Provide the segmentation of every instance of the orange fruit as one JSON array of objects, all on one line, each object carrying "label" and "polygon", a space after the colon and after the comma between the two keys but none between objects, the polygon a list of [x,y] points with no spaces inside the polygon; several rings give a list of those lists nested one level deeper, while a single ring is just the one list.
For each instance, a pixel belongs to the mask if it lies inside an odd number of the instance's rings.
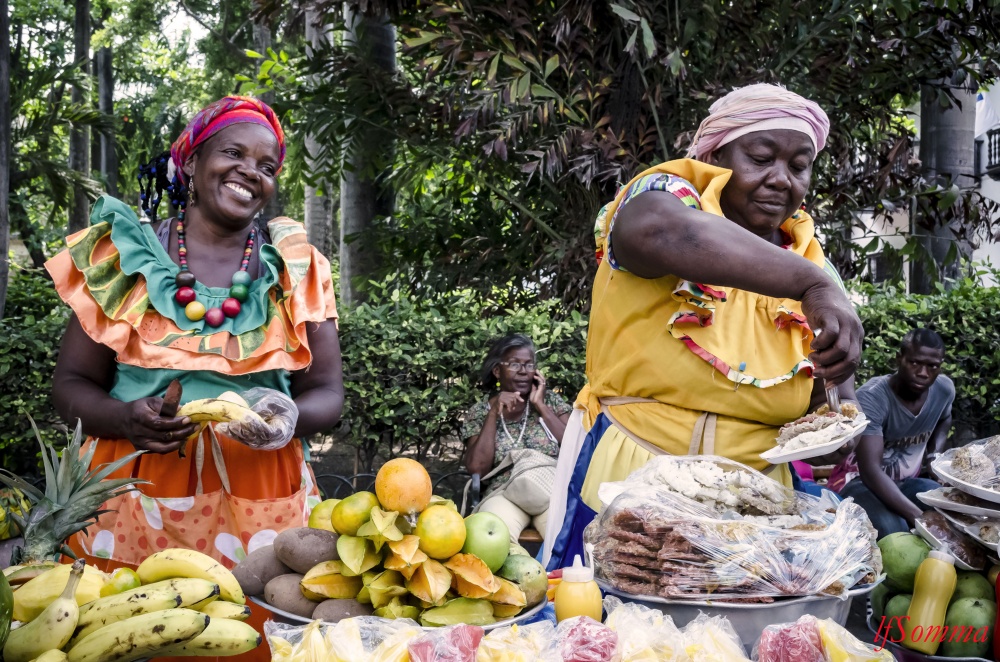
[{"label": "orange fruit", "polygon": [[432,494],[432,484],[429,474],[419,462],[408,458],[395,458],[384,464],[377,473],[375,484],[375,493],[385,509],[407,515],[423,511],[430,502]]},{"label": "orange fruit", "polygon": [[431,558],[441,560],[450,558],[461,551],[466,539],[466,530],[464,518],[456,511],[444,505],[434,505],[425,509],[418,518],[414,532],[419,538],[419,548]]},{"label": "orange fruit", "polygon": [[333,532],[335,530],[332,524],[332,512],[337,503],[341,501],[340,499],[327,499],[318,504],[311,512],[308,521],[308,527],[313,528],[327,530]]},{"label": "orange fruit", "polygon": [[331,515],[331,523],[336,532],[342,535],[355,536],[359,528],[371,519],[371,509],[380,505],[376,497],[372,492],[362,491],[348,496],[334,506]]}]

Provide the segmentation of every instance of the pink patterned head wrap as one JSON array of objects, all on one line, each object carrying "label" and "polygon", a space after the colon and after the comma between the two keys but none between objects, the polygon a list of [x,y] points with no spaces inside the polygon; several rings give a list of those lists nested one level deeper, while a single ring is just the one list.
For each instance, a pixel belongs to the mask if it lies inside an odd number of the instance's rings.
[{"label": "pink patterned head wrap", "polygon": [[285,143],[283,131],[274,112],[267,104],[255,98],[238,96],[228,96],[210,104],[195,115],[171,147],[171,159],[175,167],[175,174],[181,184],[186,184],[186,176],[182,168],[184,164],[199,146],[221,130],[238,123],[254,123],[269,128],[277,139],[279,147],[279,156],[278,165],[279,171],[285,156]]},{"label": "pink patterned head wrap", "polygon": [[818,104],[784,88],[769,84],[755,84],[734,90],[711,105],[709,115],[703,120],[696,133],[687,154],[688,158],[706,161],[709,155],[720,147],[748,133],[778,129],[790,129],[799,131],[809,136],[817,154],[825,145],[829,133],[830,123],[826,114]]}]

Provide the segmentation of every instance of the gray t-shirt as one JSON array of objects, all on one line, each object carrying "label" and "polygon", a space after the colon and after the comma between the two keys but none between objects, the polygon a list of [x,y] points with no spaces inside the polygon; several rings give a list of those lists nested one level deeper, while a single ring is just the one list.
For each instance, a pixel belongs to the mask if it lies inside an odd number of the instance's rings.
[{"label": "gray t-shirt", "polygon": [[[955,398],[955,386],[948,376],[939,375],[931,387],[919,414],[915,415],[906,408],[892,390],[889,383],[890,374],[871,379],[857,391],[859,404],[870,421],[863,435],[882,436],[884,441],[882,467],[886,474],[896,482],[919,476],[927,443],[936,426]],[[829,479],[832,487],[838,489],[858,475],[855,456],[852,454],[836,468]]]}]

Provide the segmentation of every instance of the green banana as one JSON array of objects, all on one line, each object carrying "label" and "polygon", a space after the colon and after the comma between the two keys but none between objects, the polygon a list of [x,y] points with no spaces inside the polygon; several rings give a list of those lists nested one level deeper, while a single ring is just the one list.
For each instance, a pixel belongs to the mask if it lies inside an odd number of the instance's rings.
[{"label": "green banana", "polygon": [[219,593],[218,585],[202,579],[194,578],[178,578],[143,586],[93,601],[81,609],[80,617],[70,642],[71,647],[92,633],[106,626],[138,615],[171,609],[187,607],[201,603],[207,599],[215,600]]},{"label": "green banana", "polygon": [[3,649],[3,659],[7,662],[28,662],[54,648],[63,648],[72,637],[79,617],[79,610],[75,596],[77,587],[82,577],[85,563],[83,559],[79,559],[73,563],[68,580],[62,594],[52,602],[32,621],[11,632]]},{"label": "green banana", "polygon": [[176,577],[202,578],[219,585],[221,599],[238,604],[246,604],[246,598],[236,578],[227,568],[207,555],[191,549],[169,548],[150,555],[138,566],[137,571],[141,581],[145,584]]},{"label": "green banana", "polygon": [[238,605],[222,600],[216,600],[206,605],[199,610],[208,615],[214,619],[229,619],[241,621],[245,621],[251,614],[249,605]]},{"label": "green banana", "polygon": [[195,638],[207,628],[211,617],[193,610],[181,608],[143,614],[113,623],[97,630],[76,643],[68,652],[68,662],[133,662],[139,659],[158,656],[160,650]]},{"label": "green banana", "polygon": [[185,656],[228,656],[237,655],[250,651],[260,645],[262,637],[254,628],[247,624],[239,621],[225,618],[212,618],[207,628],[199,635],[185,643],[176,645],[157,652],[157,657]]}]

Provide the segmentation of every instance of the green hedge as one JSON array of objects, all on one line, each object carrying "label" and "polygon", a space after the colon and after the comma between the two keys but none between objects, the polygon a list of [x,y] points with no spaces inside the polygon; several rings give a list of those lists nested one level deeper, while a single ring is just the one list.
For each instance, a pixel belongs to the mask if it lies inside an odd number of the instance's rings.
[{"label": "green hedge", "polygon": [[[946,358],[942,371],[954,381],[956,388],[956,399],[953,409],[956,439],[961,443],[1000,432],[1000,335],[995,317],[1000,309],[1000,288],[979,286],[978,277],[986,272],[978,272],[975,278],[966,278],[953,284],[952,289],[946,290],[939,283],[937,292],[927,295],[903,295],[898,288],[891,286],[859,288],[868,302],[859,309],[866,332],[865,346],[857,381],[859,386],[873,376],[895,372],[896,358],[902,337],[913,328],[925,326],[935,329],[945,340]],[[1000,273],[994,271],[991,276],[1000,282]]]},{"label": "green hedge", "polygon": [[529,309],[499,311],[469,294],[457,294],[429,305],[417,297],[409,297],[386,284],[372,290],[370,302],[345,311],[339,325],[345,376],[345,401],[344,428],[339,436],[358,448],[363,466],[370,470],[377,455],[383,459],[405,452],[422,458],[434,453],[440,440],[457,438],[460,414],[486,394],[476,386],[476,377],[491,341],[507,333],[524,333],[533,339],[537,348],[537,360],[550,388],[572,401],[583,382],[586,319],[577,312],[567,315],[555,301],[542,302]]},{"label": "green hedge", "polygon": [[0,432],[0,454],[3,468],[22,474],[33,474],[38,472],[38,446],[26,415],[34,418],[47,442],[62,444],[66,441],[65,429],[53,407],[51,399],[51,382],[59,344],[69,316],[69,309],[61,302],[49,280],[40,271],[12,269],[3,319],[0,323]]}]

